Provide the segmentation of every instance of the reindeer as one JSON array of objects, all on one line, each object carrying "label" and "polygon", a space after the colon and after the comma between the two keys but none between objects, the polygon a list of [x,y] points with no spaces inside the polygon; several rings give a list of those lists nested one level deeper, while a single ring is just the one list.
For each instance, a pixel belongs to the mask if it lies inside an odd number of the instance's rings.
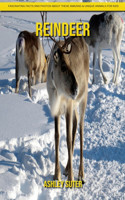
[{"label": "reindeer", "polygon": [[89,65],[89,56],[88,47],[86,43],[82,37],[76,37],[76,36],[65,39],[65,41],[56,41],[50,36],[55,43],[51,51],[50,60],[48,68],[47,79],[47,90],[49,95],[49,99],[52,117],[53,115],[55,119],[55,171],[54,180],[60,180],[61,176],[59,160],[59,148],[60,126],[60,115],[65,114],[66,124],[67,139],[68,157],[68,161],[65,170],[64,174],[67,175],[68,173],[68,180],[70,181],[74,179],[73,172],[72,157],[73,157],[75,137],[78,123],[78,117],[77,108],[79,105],[80,117],[80,164],[78,178],[80,180],[84,183],[84,179],[83,156],[83,142],[84,116],[86,107],[87,99],[88,87]]},{"label": "reindeer", "polygon": [[104,74],[102,67],[102,55],[101,50],[110,48],[111,49],[113,53],[115,66],[114,70],[113,83],[117,84],[118,83],[118,79],[121,62],[120,49],[121,41],[123,33],[124,27],[124,23],[122,19],[117,13],[111,12],[104,12],[104,13],[97,15],[93,15],[90,19],[89,24],[90,22],[90,35],[88,38],[86,35],[85,39],[88,45],[89,45],[89,49],[90,55],[92,51],[93,53],[93,79],[92,83],[95,83],[95,70],[97,55],[98,53],[98,59],[100,71],[101,71],[104,82],[105,83],[107,83],[107,79]]},{"label": "reindeer", "polygon": [[[35,32],[31,33],[27,31],[22,31],[18,36],[16,43],[16,93],[18,93],[19,87],[20,77],[22,76],[26,76],[28,77],[28,81],[29,93],[30,97],[32,96],[31,89],[31,78],[32,80],[32,85],[34,85],[36,84],[36,80],[40,83],[41,81],[44,82],[46,81],[47,71],[48,66],[47,63],[45,56],[45,54],[40,41],[39,36],[38,38],[35,34]],[[42,74],[43,72],[44,76],[42,78]]]},{"label": "reindeer", "polygon": [[50,59],[50,55],[48,53],[47,57],[45,54],[45,62],[44,67],[42,71],[42,82],[46,82],[47,76],[47,72]]}]

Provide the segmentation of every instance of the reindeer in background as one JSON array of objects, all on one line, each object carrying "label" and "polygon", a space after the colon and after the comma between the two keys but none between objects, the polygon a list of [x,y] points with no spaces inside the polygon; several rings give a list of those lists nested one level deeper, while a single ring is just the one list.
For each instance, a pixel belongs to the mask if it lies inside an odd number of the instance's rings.
[{"label": "reindeer in background", "polygon": [[16,93],[18,93],[19,87],[20,78],[21,76],[25,76],[28,77],[28,83],[29,93],[30,97],[32,97],[31,86],[31,84],[34,85],[36,84],[36,81],[38,81],[38,83],[44,82],[46,81],[47,71],[48,66],[44,51],[40,41],[39,37],[36,36],[35,32],[31,33],[27,31],[22,31],[18,36],[16,43]]},{"label": "reindeer in background", "polygon": [[118,84],[118,80],[121,62],[120,49],[121,41],[123,33],[124,27],[124,23],[122,19],[117,13],[111,12],[104,12],[104,13],[97,15],[93,15],[90,19],[89,24],[90,22],[90,35],[88,38],[86,35],[85,39],[86,41],[89,46],[89,49],[90,55],[92,51],[93,53],[93,79],[92,83],[95,83],[95,69],[97,57],[98,54],[98,59],[100,71],[101,71],[104,82],[105,83],[107,83],[107,79],[104,74],[102,67],[102,54],[101,50],[104,49],[111,49],[113,53],[114,61],[115,65],[114,70],[113,83]]}]

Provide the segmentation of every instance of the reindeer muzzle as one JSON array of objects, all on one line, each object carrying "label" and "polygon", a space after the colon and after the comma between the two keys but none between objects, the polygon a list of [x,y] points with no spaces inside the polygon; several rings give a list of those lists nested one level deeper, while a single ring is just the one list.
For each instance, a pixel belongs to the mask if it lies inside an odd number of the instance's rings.
[{"label": "reindeer muzzle", "polygon": [[73,100],[76,99],[76,98],[78,94],[78,87],[77,83],[76,83],[72,85],[71,90],[71,95],[70,95]]}]

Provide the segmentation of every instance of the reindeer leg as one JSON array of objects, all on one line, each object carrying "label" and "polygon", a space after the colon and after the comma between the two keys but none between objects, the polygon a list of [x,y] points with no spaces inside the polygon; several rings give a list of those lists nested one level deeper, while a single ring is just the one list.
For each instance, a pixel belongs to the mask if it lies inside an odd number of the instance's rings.
[{"label": "reindeer leg", "polygon": [[[72,157],[74,152],[74,147],[76,135],[77,128],[78,122],[78,113],[76,109],[73,114],[73,125],[72,138]],[[65,170],[63,174],[66,176],[68,175],[68,168],[69,158],[65,169]]]},{"label": "reindeer leg", "polygon": [[18,76],[18,70],[16,68],[16,88],[15,92],[18,93],[19,89],[20,78]]},{"label": "reindeer leg", "polygon": [[18,63],[17,50],[16,51],[16,78],[15,76],[16,80],[16,88],[15,92],[18,93],[19,89],[20,78],[19,77],[19,68]]},{"label": "reindeer leg", "polygon": [[94,53],[93,51],[93,79],[92,84],[96,83],[95,82],[95,69],[96,65],[97,53],[97,49]]},{"label": "reindeer leg", "polygon": [[72,121],[73,117],[73,107],[72,103],[73,104],[72,100],[70,101],[69,102],[66,115],[66,125],[67,135],[67,139],[68,155],[68,179],[69,181],[73,181],[74,179],[73,172],[72,157],[72,148],[73,150],[72,145],[72,127],[73,119]]},{"label": "reindeer leg", "polygon": [[29,96],[32,98],[31,85],[31,73],[28,69],[28,82],[29,92]]},{"label": "reindeer leg", "polygon": [[104,74],[102,67],[102,53],[100,49],[98,52],[98,61],[100,70],[105,84],[107,84],[107,79]]},{"label": "reindeer leg", "polygon": [[80,112],[80,162],[79,171],[78,180],[81,180],[83,184],[85,183],[84,178],[84,174],[83,159],[83,142],[84,128],[84,116],[86,107],[87,99],[87,95],[85,95],[86,97],[80,104],[80,110],[79,108]]},{"label": "reindeer leg", "polygon": [[[117,47],[118,53],[118,67],[116,81],[116,85],[118,82],[119,73],[120,69],[121,63],[121,58],[120,49],[122,37],[123,32],[120,30],[118,34],[118,43]],[[123,3],[123,0],[122,1]]]},{"label": "reindeer leg", "polygon": [[113,82],[116,84],[118,84],[119,70],[120,72],[121,61],[120,48],[122,36],[123,33],[120,29],[119,32],[117,34],[117,40],[114,39],[115,43],[114,43],[112,48],[114,59],[115,64],[114,73]]},{"label": "reindeer leg", "polygon": [[32,78],[33,76],[32,81],[32,85],[36,85],[36,70],[32,71]]},{"label": "reindeer leg", "polygon": [[42,79],[42,72],[43,68],[40,66],[37,71],[37,81],[38,83],[42,83],[43,82]]},{"label": "reindeer leg", "polygon": [[60,129],[60,116],[56,117],[55,118],[55,171],[54,180],[61,180],[60,163],[59,165],[59,143]]},{"label": "reindeer leg", "polygon": [[116,86],[118,83],[119,71],[120,71],[121,61],[120,48],[121,47],[117,47],[116,54],[118,62],[117,65],[117,69],[115,82]]},{"label": "reindeer leg", "polygon": [[116,78],[117,68],[117,60],[116,53],[116,49],[115,48],[113,49],[112,50],[114,58],[114,69],[113,82],[114,84],[116,82]]}]

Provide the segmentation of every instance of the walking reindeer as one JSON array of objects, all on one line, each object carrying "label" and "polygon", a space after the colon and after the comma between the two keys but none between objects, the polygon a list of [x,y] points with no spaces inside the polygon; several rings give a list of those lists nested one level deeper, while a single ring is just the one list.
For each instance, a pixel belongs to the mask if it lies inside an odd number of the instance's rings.
[{"label": "walking reindeer", "polygon": [[83,156],[83,148],[84,116],[86,107],[87,99],[88,87],[89,65],[89,54],[87,45],[83,38],[84,37],[76,37],[76,36],[65,39],[65,41],[56,41],[50,36],[55,43],[51,51],[50,59],[47,76],[47,90],[48,90],[51,113],[55,118],[55,172],[54,179],[59,180],[61,179],[61,176],[59,160],[59,148],[60,126],[60,115],[65,114],[66,122],[67,147],[68,149],[68,160],[67,165],[65,169],[65,174],[68,175],[68,180],[74,180],[73,171],[72,159],[74,150],[74,145],[76,133],[78,122],[78,117],[77,108],[79,105],[80,117],[80,164],[78,178],[80,180],[84,183],[84,179]]},{"label": "walking reindeer", "polygon": [[41,81],[44,82],[46,81],[47,73],[47,67],[48,69],[47,61],[45,57],[45,54],[42,46],[39,37],[36,36],[35,32],[31,33],[27,31],[22,31],[18,36],[16,43],[16,93],[18,93],[19,87],[20,77],[22,76],[26,76],[28,77],[28,81],[29,93],[30,97],[32,96],[31,89],[31,81],[32,79],[32,84],[35,85],[37,80],[40,84]]},{"label": "walking reindeer", "polygon": [[118,79],[120,68],[121,62],[120,49],[121,41],[123,33],[124,27],[124,23],[122,19],[117,13],[111,12],[104,12],[104,13],[97,15],[93,15],[90,19],[89,24],[90,22],[90,36],[85,38],[86,41],[89,46],[89,49],[90,55],[92,51],[93,53],[93,79],[92,83],[95,83],[95,69],[97,56],[98,54],[98,59],[100,71],[101,71],[104,82],[105,83],[107,83],[107,79],[104,74],[102,67],[102,55],[101,50],[110,48],[111,49],[113,53],[115,66],[114,69],[113,83],[117,84],[118,83]]}]

